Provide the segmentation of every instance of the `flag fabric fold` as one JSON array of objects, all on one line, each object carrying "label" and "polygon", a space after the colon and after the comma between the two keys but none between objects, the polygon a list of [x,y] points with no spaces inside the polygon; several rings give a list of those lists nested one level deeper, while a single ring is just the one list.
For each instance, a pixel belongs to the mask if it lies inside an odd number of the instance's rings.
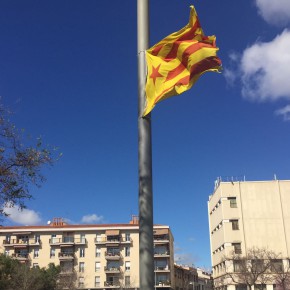
[{"label": "flag fabric fold", "polygon": [[157,103],[172,96],[180,94],[187,90],[189,90],[202,74],[208,71],[212,71],[219,72],[221,67],[221,60],[217,57],[216,36],[205,36],[199,22],[194,6],[190,6],[191,9],[189,23],[183,28],[177,32],[171,34],[152,47],[146,50],[147,74],[146,89],[146,105],[142,116],[146,116],[154,107]]}]

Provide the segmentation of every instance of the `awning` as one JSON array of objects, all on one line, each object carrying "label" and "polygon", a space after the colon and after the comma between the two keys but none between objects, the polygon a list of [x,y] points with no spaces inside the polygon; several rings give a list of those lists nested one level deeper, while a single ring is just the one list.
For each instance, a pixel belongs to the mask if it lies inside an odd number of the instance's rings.
[{"label": "awning", "polygon": [[168,234],[168,229],[158,229],[154,230],[154,235],[164,235]]},{"label": "awning", "polygon": [[11,234],[15,235],[28,235],[32,233],[33,232],[15,232]]},{"label": "awning", "polygon": [[106,230],[106,236],[116,236],[120,234],[120,230]]}]

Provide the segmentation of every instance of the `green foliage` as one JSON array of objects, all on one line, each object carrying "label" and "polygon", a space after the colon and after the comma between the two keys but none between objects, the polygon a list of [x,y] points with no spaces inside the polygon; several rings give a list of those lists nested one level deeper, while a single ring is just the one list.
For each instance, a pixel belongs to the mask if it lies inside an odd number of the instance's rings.
[{"label": "green foliage", "polygon": [[6,255],[1,254],[0,257],[0,290],[3,290],[10,289],[11,279],[11,274],[15,272],[16,269],[19,265],[18,261],[17,261],[5,256]]},{"label": "green foliage", "polygon": [[50,150],[48,147],[44,147],[40,138],[36,139],[36,144],[25,146],[24,141],[29,142],[29,140],[25,140],[25,137],[22,132],[15,127],[16,126],[9,121],[9,113],[0,102],[0,216],[6,216],[5,208],[17,206],[21,209],[25,208],[25,201],[32,197],[29,191],[29,186],[34,185],[39,186],[45,179],[40,170],[46,165],[52,165],[54,160],[53,153],[54,150]]},{"label": "green foliage", "polygon": [[47,269],[43,268],[41,270],[42,275],[43,287],[42,286],[41,290],[52,290],[57,289],[57,283],[60,271],[60,267],[58,266],[56,266],[52,263],[50,263]]},{"label": "green foliage", "polygon": [[60,267],[53,264],[49,264],[47,268],[38,268],[40,267],[31,268],[26,264],[22,264],[17,261],[5,256],[6,255],[0,254],[0,290],[54,290],[59,289],[58,286],[59,275],[60,271]]}]

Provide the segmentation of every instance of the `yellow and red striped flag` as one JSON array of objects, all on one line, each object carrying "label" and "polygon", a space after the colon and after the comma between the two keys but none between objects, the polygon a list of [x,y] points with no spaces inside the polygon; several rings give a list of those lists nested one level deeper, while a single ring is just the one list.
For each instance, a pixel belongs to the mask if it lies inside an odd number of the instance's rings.
[{"label": "yellow and red striped flag", "polygon": [[190,6],[191,10],[189,23],[179,31],[169,35],[146,51],[147,69],[148,67],[146,86],[146,105],[143,116],[147,116],[157,103],[171,96],[180,94],[189,89],[204,72],[211,71],[219,72],[221,67],[221,61],[216,55],[218,49],[216,46],[215,36],[205,36],[199,22],[194,6]]}]

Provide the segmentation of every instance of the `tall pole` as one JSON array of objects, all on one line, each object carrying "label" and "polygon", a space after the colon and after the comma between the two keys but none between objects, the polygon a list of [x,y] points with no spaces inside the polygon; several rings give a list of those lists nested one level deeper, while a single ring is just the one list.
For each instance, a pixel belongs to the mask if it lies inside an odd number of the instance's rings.
[{"label": "tall pole", "polygon": [[152,156],[151,133],[151,118],[150,114],[143,118],[142,115],[144,109],[145,99],[146,66],[145,55],[145,51],[149,46],[149,0],[137,0],[138,42],[138,93],[139,97],[138,114],[138,123],[139,141],[138,146],[139,168],[139,264],[140,290],[154,290],[154,264],[153,241],[153,216],[152,171]]}]

